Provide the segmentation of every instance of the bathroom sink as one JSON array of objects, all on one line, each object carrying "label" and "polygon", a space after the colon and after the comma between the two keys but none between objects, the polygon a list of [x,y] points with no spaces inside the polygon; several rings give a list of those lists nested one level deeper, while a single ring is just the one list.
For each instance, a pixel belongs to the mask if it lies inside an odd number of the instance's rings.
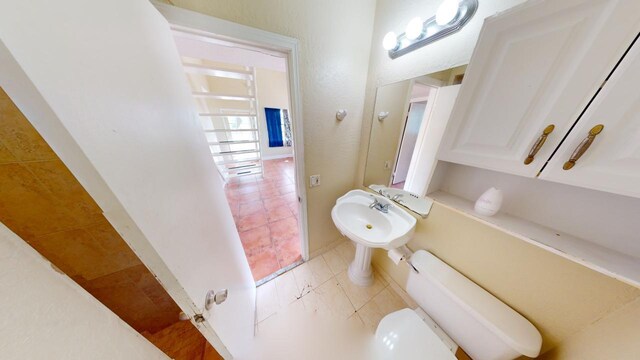
[{"label": "bathroom sink", "polygon": [[[407,212],[384,197],[360,190],[353,190],[338,199],[332,211],[333,221],[340,232],[355,242],[369,247],[391,249],[405,245],[411,238],[415,229],[416,219]],[[389,204],[387,213],[370,208],[376,198],[381,204]]]},{"label": "bathroom sink", "polygon": [[361,190],[352,190],[339,198],[332,210],[332,218],[336,226],[341,233],[356,243],[356,253],[355,258],[349,267],[349,276],[352,282],[361,286],[369,286],[373,280],[371,268],[371,248],[383,248],[389,250],[406,244],[412,238],[417,220],[407,212],[384,197]]}]

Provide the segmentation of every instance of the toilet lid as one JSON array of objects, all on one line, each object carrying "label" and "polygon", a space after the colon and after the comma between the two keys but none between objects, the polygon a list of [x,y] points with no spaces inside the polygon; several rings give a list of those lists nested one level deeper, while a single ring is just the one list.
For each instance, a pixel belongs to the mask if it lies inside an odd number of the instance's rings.
[{"label": "toilet lid", "polygon": [[427,360],[428,359],[440,360],[457,359],[451,351],[432,330],[413,310],[406,308],[387,315],[380,322],[376,331],[376,353],[380,359]]}]

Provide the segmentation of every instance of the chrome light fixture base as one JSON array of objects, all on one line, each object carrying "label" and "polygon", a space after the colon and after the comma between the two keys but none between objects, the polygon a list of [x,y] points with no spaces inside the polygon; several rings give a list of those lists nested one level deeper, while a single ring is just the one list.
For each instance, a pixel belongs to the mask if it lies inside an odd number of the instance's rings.
[{"label": "chrome light fixture base", "polygon": [[458,6],[458,11],[455,17],[448,24],[440,25],[436,22],[436,15],[426,20],[423,25],[423,34],[415,40],[411,40],[407,38],[405,33],[400,34],[397,38],[397,45],[395,48],[388,50],[388,54],[391,59],[394,59],[448,36],[462,29],[474,15],[478,7],[478,0],[460,0]]}]

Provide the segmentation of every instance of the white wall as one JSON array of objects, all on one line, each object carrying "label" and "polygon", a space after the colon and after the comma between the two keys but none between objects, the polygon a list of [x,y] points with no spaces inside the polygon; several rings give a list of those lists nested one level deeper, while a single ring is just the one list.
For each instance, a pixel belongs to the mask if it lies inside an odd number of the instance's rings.
[{"label": "white wall", "polygon": [[0,358],[9,360],[28,359],[61,359],[76,360],[93,359],[97,360],[128,359],[134,360],[145,359],[168,359],[168,357],[64,274],[54,270],[53,266],[0,222]]},{"label": "white wall", "polygon": [[258,120],[260,123],[260,144],[262,151],[262,155],[264,159],[283,157],[293,154],[292,147],[269,147],[267,126],[266,125],[265,107],[285,109],[289,110],[290,121],[291,119],[291,108],[289,102],[288,81],[286,72],[275,71],[261,68],[256,68],[256,80],[259,110],[258,108]]},{"label": "white wall", "polygon": [[[147,0],[117,0],[105,2],[74,0],[56,3],[45,0],[34,0],[27,2],[1,1],[0,9],[0,84],[97,202],[109,220],[160,281],[182,309],[192,315],[203,307],[206,293],[210,289],[229,288],[229,298],[223,305],[214,307],[208,322],[232,352],[240,351],[253,334],[255,287],[219,178],[216,174],[168,24]],[[210,331],[204,334],[215,343]]]}]

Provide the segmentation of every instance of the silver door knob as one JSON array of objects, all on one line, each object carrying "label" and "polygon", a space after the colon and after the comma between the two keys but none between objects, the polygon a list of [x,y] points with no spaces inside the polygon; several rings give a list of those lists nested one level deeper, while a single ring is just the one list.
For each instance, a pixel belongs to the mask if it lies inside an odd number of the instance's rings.
[{"label": "silver door knob", "polygon": [[214,304],[218,305],[222,303],[227,299],[228,295],[228,289],[224,289],[217,291],[211,290],[207,293],[205,301],[205,308],[206,310],[210,310],[213,306]]}]

